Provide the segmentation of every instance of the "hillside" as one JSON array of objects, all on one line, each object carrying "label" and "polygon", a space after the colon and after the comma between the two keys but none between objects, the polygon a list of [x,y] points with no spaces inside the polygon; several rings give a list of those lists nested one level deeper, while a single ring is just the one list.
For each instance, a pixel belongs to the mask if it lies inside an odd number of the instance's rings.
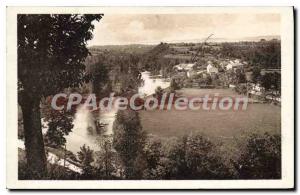
[{"label": "hillside", "polygon": [[105,51],[119,52],[123,53],[129,53],[142,54],[149,51],[155,47],[154,45],[135,44],[129,44],[131,45],[111,45],[95,46],[89,47],[90,52],[93,54],[97,54],[101,53]]}]

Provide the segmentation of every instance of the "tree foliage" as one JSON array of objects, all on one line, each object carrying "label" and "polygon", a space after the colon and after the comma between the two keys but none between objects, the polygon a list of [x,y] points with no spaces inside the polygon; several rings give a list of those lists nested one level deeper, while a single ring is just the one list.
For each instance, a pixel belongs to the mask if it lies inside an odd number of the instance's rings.
[{"label": "tree foliage", "polygon": [[[66,139],[63,137],[67,135],[72,131],[74,125],[73,124],[73,119],[74,111],[72,110],[68,110],[64,109],[60,110],[54,110],[51,106],[51,98],[47,98],[42,100],[41,106],[41,110],[44,121],[47,123],[48,128],[45,134],[45,140],[44,140],[46,145],[54,148],[58,148],[66,144]],[[64,102],[64,106],[66,107],[67,102]]]},{"label": "tree foliage", "polygon": [[[64,88],[71,87],[77,87],[85,81],[85,67],[84,62],[89,53],[86,47],[87,43],[92,37],[92,32],[94,28],[93,21],[98,21],[102,18],[102,14],[83,15],[73,14],[20,14],[17,16],[18,24],[17,28],[18,70],[18,102],[22,109],[24,124],[24,130],[26,154],[27,162],[30,170],[36,179],[42,178],[46,171],[46,160],[44,148],[44,144],[41,129],[41,125],[40,102],[42,97],[46,97],[63,91]],[[51,131],[57,128],[57,123],[51,123]]]},{"label": "tree foliage", "polygon": [[109,136],[102,136],[98,138],[98,142],[101,150],[95,154],[95,159],[96,171],[95,176],[96,174],[97,178],[104,179],[108,179],[112,178],[113,173],[117,172],[116,167],[118,164],[118,163],[115,157],[116,156],[115,151],[113,151],[112,145],[112,141]]},{"label": "tree foliage", "polygon": [[222,43],[221,51],[220,52],[223,57],[228,58],[236,58],[241,59],[246,61],[250,64],[254,66],[259,66],[262,68],[280,68],[281,64],[281,45],[280,41],[276,40],[270,40],[272,41],[255,42],[251,42],[229,43]]},{"label": "tree foliage", "polygon": [[261,81],[262,86],[264,87],[266,91],[273,90],[280,91],[281,89],[281,74],[280,74],[276,72],[274,73],[266,73],[266,74],[262,76]]},{"label": "tree foliage", "polygon": [[[86,62],[89,72],[91,72],[91,78],[93,85],[93,92],[100,96],[106,96],[113,91],[117,93],[122,93],[128,90],[137,89],[141,82],[140,63],[140,55],[135,53],[129,53],[122,51],[111,51],[103,50],[101,54],[96,54],[87,58]],[[118,90],[115,89],[118,88]]]},{"label": "tree foliage", "polygon": [[145,170],[143,172],[143,178],[148,179],[226,179],[233,178],[233,174],[227,166],[222,160],[221,156],[218,155],[216,146],[206,137],[201,135],[195,135],[191,136],[185,136],[181,138],[169,139],[163,144],[160,139],[148,139],[143,150],[147,165]]},{"label": "tree foliage", "polygon": [[20,92],[23,90],[28,93],[32,93],[35,96],[44,96],[46,97],[62,91],[65,87],[78,87],[84,80],[85,67],[84,62],[89,53],[88,49],[86,47],[87,41],[92,39],[92,31],[95,26],[91,23],[95,20],[98,21],[102,18],[102,14],[94,15],[58,14],[54,14],[50,15],[18,15],[18,81]]},{"label": "tree foliage", "polygon": [[232,175],[229,169],[223,162],[221,156],[218,155],[216,146],[206,137],[201,135],[195,135],[191,136],[186,136],[182,138],[172,147],[168,153],[168,157],[172,165],[170,166],[169,175],[170,179],[174,178],[179,179],[221,179],[232,178]]},{"label": "tree foliage", "polygon": [[77,155],[80,163],[82,167],[83,173],[83,175],[82,175],[84,179],[89,179],[93,177],[93,168],[91,164],[94,160],[94,151],[89,148],[89,146],[83,145],[84,146],[80,147],[80,150]]},{"label": "tree foliage", "polygon": [[115,149],[118,153],[121,159],[124,166],[124,171],[126,179],[133,179],[135,176],[136,170],[134,166],[135,162],[143,147],[145,140],[145,133],[142,129],[138,112],[129,109],[127,110],[122,110],[118,111],[113,127],[114,135],[113,141],[113,145]]},{"label": "tree foliage", "polygon": [[281,178],[281,137],[278,135],[273,135],[266,133],[262,135],[257,134],[253,134],[248,137],[246,148],[243,150],[241,155],[237,162],[235,162],[235,166],[239,174],[239,179],[277,179]]}]

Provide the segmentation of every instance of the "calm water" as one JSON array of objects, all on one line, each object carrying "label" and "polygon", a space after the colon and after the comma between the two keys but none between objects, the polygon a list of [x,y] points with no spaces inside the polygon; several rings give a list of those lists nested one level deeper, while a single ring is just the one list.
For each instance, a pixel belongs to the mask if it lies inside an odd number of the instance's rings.
[{"label": "calm water", "polygon": [[[83,106],[77,109],[77,113],[75,115],[74,123],[74,127],[72,131],[66,138],[67,142],[66,144],[66,148],[74,153],[80,152],[80,147],[85,144],[95,151],[100,149],[97,143],[97,139],[100,135],[97,134],[95,128],[95,122],[93,118],[92,113]],[[139,87],[138,91],[141,96],[151,95],[151,94],[155,93],[155,89],[159,86],[164,89],[170,86],[170,82],[165,79],[161,78],[158,76],[151,76],[150,72],[142,72],[142,78],[144,82],[142,83],[141,87]],[[117,111],[116,109],[113,109],[109,111],[103,111],[99,113],[99,118],[100,122],[106,124],[105,128],[106,130],[104,134],[107,135],[113,135],[113,124]]]},{"label": "calm water", "polygon": [[142,74],[142,78],[144,81],[141,87],[139,87],[138,92],[143,96],[147,96],[155,93],[155,89],[160,86],[160,87],[164,89],[170,86],[170,82],[168,80],[161,78],[158,76],[151,76],[150,72],[143,72]]}]

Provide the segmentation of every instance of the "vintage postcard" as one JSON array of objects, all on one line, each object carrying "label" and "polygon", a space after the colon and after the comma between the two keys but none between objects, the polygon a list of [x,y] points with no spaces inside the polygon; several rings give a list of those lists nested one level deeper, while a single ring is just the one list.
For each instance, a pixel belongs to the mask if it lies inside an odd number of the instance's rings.
[{"label": "vintage postcard", "polygon": [[293,7],[7,7],[7,165],[7,188],[12,189],[294,189],[294,30]]}]

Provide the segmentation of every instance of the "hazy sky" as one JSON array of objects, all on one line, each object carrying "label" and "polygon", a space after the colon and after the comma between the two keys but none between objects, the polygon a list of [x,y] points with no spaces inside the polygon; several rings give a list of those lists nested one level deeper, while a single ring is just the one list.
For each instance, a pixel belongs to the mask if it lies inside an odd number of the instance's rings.
[{"label": "hazy sky", "polygon": [[128,14],[124,15],[118,14],[105,14],[103,18],[99,22],[95,23],[94,38],[89,43],[90,46],[95,45],[122,44],[145,43],[174,42],[179,41],[200,40],[212,33],[214,34],[214,38],[237,39],[241,39],[247,37],[273,35],[280,35],[280,14],[182,14],[178,15],[172,14]]}]

